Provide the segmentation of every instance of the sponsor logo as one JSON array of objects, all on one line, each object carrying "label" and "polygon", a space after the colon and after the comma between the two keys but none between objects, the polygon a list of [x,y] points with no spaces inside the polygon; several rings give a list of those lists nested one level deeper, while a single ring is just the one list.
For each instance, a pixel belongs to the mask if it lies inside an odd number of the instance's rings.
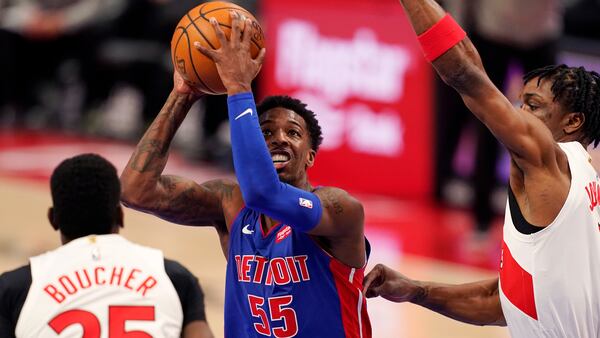
[{"label": "sponsor logo", "polygon": [[302,198],[299,198],[299,205],[303,207],[311,209],[313,208],[313,204],[310,200]]},{"label": "sponsor logo", "polygon": [[284,228],[279,231],[278,232],[276,235],[276,243],[278,243],[289,236],[292,232],[292,231],[291,227],[286,225]]},{"label": "sponsor logo", "polygon": [[319,26],[307,21],[292,19],[284,21],[280,26],[277,35],[278,44],[275,74],[277,82],[284,88],[300,87],[323,93],[325,98],[333,105],[338,105],[350,98],[359,98],[365,100],[384,102],[394,102],[403,98],[407,75],[411,64],[411,55],[407,49],[399,45],[386,43],[379,38],[377,32],[369,27],[358,27],[350,38],[345,38],[327,35],[319,31]]},{"label": "sponsor logo", "polygon": [[237,120],[244,116],[249,114],[250,116],[254,113],[253,112],[251,108],[248,108],[237,116],[236,115],[235,120]]},{"label": "sponsor logo", "polygon": [[248,227],[251,225],[249,224],[247,224],[243,227],[242,232],[244,234],[250,235],[253,234],[254,230],[250,230]]}]

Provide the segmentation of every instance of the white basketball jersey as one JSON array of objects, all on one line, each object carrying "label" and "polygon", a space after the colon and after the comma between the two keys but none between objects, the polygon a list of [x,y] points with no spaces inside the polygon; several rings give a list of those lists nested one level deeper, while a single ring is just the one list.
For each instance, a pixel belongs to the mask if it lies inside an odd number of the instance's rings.
[{"label": "white basketball jersey", "polygon": [[55,250],[30,259],[32,283],[16,326],[16,337],[21,338],[79,337],[88,338],[149,337],[180,337],[183,314],[180,301],[176,291],[164,268],[164,259],[161,251],[141,246],[130,242],[117,234],[79,238]]},{"label": "white basketball jersey", "polygon": [[500,297],[503,311],[510,332],[513,338],[550,337],[587,338],[600,337],[600,180],[590,161],[589,153],[577,142],[558,144],[567,156],[571,174],[571,184],[566,201],[554,221],[547,227],[535,233],[528,235],[520,233],[515,227],[514,222],[518,216],[512,214],[507,202],[503,235],[504,239],[500,269]]}]

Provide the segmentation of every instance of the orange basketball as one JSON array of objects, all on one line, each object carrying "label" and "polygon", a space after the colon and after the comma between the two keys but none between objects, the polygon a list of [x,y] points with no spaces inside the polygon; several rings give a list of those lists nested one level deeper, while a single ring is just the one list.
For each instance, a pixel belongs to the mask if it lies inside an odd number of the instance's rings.
[{"label": "orange basketball", "polygon": [[234,10],[243,18],[248,18],[252,20],[251,49],[251,57],[256,57],[264,45],[264,37],[263,32],[258,22],[250,12],[235,4],[223,1],[214,1],[204,3],[190,10],[179,22],[172,37],[171,46],[172,61],[176,70],[190,85],[207,94],[225,94],[226,90],[219,76],[216,66],[212,60],[204,55],[192,45],[198,40],[204,47],[218,49],[220,45],[219,41],[209,20],[212,16],[216,19],[227,37],[231,34],[231,19],[229,11]]}]

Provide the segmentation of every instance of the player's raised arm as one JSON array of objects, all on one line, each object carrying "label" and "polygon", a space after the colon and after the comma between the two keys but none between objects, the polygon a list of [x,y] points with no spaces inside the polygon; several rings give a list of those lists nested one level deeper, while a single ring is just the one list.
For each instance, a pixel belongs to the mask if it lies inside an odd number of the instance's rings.
[{"label": "player's raised arm", "polygon": [[[545,166],[556,161],[556,153],[561,150],[555,145],[552,135],[533,114],[521,112],[514,108],[507,98],[496,88],[484,71],[479,55],[474,46],[456,22],[433,0],[400,0],[417,34],[426,58],[431,62],[442,79],[459,93],[467,106],[511,152],[516,163],[523,171],[528,165]],[[528,98],[524,98],[526,108],[535,109],[529,106]]]},{"label": "player's raised arm", "polygon": [[459,321],[476,325],[493,325],[506,326],[505,320],[500,303],[498,284],[498,278],[491,279],[467,284],[453,285],[429,282],[424,282],[412,280],[382,264],[378,264],[364,278],[364,294],[369,298],[380,296],[393,302],[411,302],[422,306],[446,316]]},{"label": "player's raised arm", "polygon": [[161,175],[167,162],[170,145],[176,131],[187,114],[191,106],[199,96],[190,87],[185,84],[179,75],[175,72],[174,78],[175,86],[162,109],[142,138],[136,148],[121,176],[122,190],[122,201],[126,206],[155,215],[166,220],[179,224],[199,226],[206,225],[224,224],[223,204],[233,199],[240,194],[236,183],[224,180],[212,180],[199,185],[191,180],[175,176]]},{"label": "player's raised arm", "polygon": [[251,208],[303,231],[322,236],[353,235],[360,235],[362,239],[363,210],[361,204],[345,192],[335,188],[323,188],[314,193],[304,186],[295,186],[281,182],[273,165],[273,160],[265,143],[265,139],[259,123],[254,99],[250,89],[250,84],[260,69],[264,55],[264,49],[255,60],[250,57],[250,30],[241,30],[245,23],[233,12],[232,17],[232,36],[228,41],[215,20],[211,21],[221,44],[221,48],[213,51],[196,43],[196,47],[203,53],[215,61],[222,80],[228,91],[228,102],[233,155],[235,170],[246,205]]}]

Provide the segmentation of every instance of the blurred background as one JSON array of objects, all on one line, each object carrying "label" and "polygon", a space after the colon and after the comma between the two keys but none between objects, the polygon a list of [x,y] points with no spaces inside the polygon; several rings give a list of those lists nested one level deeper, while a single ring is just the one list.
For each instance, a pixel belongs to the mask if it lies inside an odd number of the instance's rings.
[{"label": "blurred background", "polygon": [[[324,141],[310,176],[314,184],[340,186],[358,197],[365,206],[367,221],[366,233],[373,246],[370,266],[383,262],[414,278],[458,283],[495,276],[499,260],[502,218],[506,199],[508,156],[487,130],[466,111],[457,95],[440,81],[423,58],[413,32],[396,0],[250,0],[236,2],[256,14],[266,34],[267,58],[256,85],[256,97],[283,93],[302,99],[316,112],[324,131]],[[121,171],[132,152],[135,144],[160,109],[172,86],[172,67],[169,55],[171,36],[179,18],[202,1],[180,0],[0,0],[0,273],[26,263],[28,257],[58,247],[59,241],[45,217],[50,202],[48,176],[62,159],[84,152],[96,152],[110,159]],[[491,78],[517,105],[522,73],[553,62],[600,71],[600,0],[445,0],[442,4],[458,19],[476,45]],[[127,209],[124,235],[134,241],[162,249],[168,257],[179,260],[199,278],[206,295],[208,320],[218,337],[222,336],[225,262],[214,231],[177,226]],[[178,132],[166,172],[183,175],[201,181],[218,177],[233,177],[225,100],[223,96],[210,96],[197,103]],[[368,300],[375,337],[509,337],[505,328],[482,328],[463,325],[409,304],[395,304],[379,300]],[[600,152],[591,150],[597,169]]]}]

